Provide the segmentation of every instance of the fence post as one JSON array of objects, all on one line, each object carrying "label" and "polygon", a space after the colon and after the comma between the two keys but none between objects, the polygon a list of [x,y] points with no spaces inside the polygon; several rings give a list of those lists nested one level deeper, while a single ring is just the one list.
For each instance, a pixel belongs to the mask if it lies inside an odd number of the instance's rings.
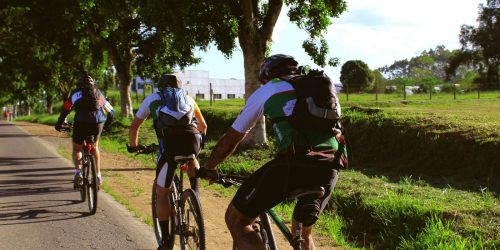
[{"label": "fence post", "polygon": [[213,93],[212,87],[212,83],[210,81],[209,85],[209,89],[210,101],[210,107],[212,105]]}]

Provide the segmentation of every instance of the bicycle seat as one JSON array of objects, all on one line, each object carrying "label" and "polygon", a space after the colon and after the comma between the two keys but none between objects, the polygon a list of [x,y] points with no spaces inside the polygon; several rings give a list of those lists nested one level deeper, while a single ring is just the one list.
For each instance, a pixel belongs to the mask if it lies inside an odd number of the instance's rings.
[{"label": "bicycle seat", "polygon": [[174,160],[177,162],[191,160],[196,158],[194,154],[189,154],[191,155],[180,155],[174,156]]},{"label": "bicycle seat", "polygon": [[325,191],[324,187],[320,186],[318,187],[312,187],[300,188],[293,190],[287,195],[287,199],[291,199],[290,200],[306,196],[309,196],[313,198],[320,198],[324,196],[325,192]]}]

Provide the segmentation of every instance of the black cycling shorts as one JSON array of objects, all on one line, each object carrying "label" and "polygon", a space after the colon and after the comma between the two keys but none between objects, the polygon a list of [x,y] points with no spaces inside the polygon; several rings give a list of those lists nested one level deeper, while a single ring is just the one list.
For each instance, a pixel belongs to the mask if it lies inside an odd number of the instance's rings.
[{"label": "black cycling shorts", "polygon": [[173,178],[177,165],[175,161],[175,156],[183,156],[193,154],[197,156],[201,148],[201,134],[187,131],[176,131],[179,133],[173,133],[166,136],[162,138],[164,149],[164,151],[159,159],[156,171],[157,184],[163,187],[170,187],[172,182]]},{"label": "black cycling shorts", "polygon": [[98,140],[102,132],[104,123],[92,123],[74,122],[73,128],[72,141],[77,144],[82,144],[83,142],[87,137],[87,136],[94,135],[94,141]]},{"label": "black cycling shorts", "polygon": [[280,156],[267,163],[250,176],[239,189],[232,201],[234,206],[245,215],[251,218],[255,218],[262,212],[270,209],[283,201],[288,193],[298,188],[323,186],[325,189],[325,195],[321,198],[299,198],[294,211],[294,219],[299,222],[303,222],[305,226],[313,225],[327,204],[336,183],[338,176],[338,170],[333,167],[332,163],[322,162],[301,156]]}]

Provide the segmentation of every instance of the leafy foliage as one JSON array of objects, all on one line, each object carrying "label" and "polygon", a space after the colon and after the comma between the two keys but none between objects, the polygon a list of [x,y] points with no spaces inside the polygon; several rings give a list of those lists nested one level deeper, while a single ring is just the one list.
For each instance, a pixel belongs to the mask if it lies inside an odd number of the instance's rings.
[{"label": "leafy foliage", "polygon": [[493,88],[500,89],[500,0],[487,0],[486,5],[480,4],[479,8],[478,27],[474,27],[470,25],[463,25],[460,32],[460,42],[462,46],[461,50],[450,60],[450,66],[447,71],[448,75],[454,75],[457,69],[460,65],[471,64],[477,67],[481,75],[477,80],[483,88],[489,89]]},{"label": "leafy foliage", "polygon": [[373,80],[373,76],[371,70],[369,69],[367,64],[360,60],[350,60],[343,64],[341,72],[340,80],[344,86],[347,85],[350,91],[358,92],[367,88],[371,84]]}]

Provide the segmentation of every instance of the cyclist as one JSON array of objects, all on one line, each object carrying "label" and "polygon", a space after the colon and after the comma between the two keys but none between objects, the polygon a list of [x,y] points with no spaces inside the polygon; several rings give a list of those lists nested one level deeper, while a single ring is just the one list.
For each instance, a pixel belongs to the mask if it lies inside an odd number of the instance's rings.
[{"label": "cyclist", "polygon": [[[62,107],[61,112],[55,127],[56,130],[60,131],[68,115],[73,108],[75,112],[72,139],[73,143],[72,154],[75,170],[74,188],[77,189],[79,188],[83,179],[81,172],[83,142],[87,136],[94,135],[95,140],[92,146],[91,153],[94,155],[96,164],[98,181],[100,185],[103,180],[100,170],[100,153],[98,145],[99,138],[103,130],[109,130],[114,117],[114,111],[112,106],[95,86],[94,81],[90,75],[84,75],[77,81],[77,88],[72,91]],[[107,112],[107,118],[106,116],[104,112]]]},{"label": "cyclist", "polygon": [[[302,245],[304,249],[314,249],[314,243],[311,234],[313,225],[326,205],[337,180],[340,163],[335,162],[331,154],[320,157],[313,157],[309,155],[319,149],[323,152],[330,152],[336,149],[335,137],[332,133],[309,130],[299,131],[293,127],[286,118],[272,124],[275,131],[278,152],[274,158],[249,176],[237,192],[226,211],[225,218],[228,228],[238,249],[263,249],[263,243],[257,232],[251,227],[260,213],[268,210],[283,201],[287,193],[295,188],[324,186],[326,194],[321,198],[299,198],[293,213],[292,232],[296,231],[299,222],[302,223]],[[266,58],[260,68],[259,79],[263,85],[250,96],[240,114],[225,134],[217,143],[208,159],[200,171],[199,175],[212,181],[218,179],[217,166],[233,153],[237,146],[263,115],[272,119],[290,116],[296,101],[295,91],[291,84],[283,80],[299,73],[296,60],[289,55],[278,54]]]},{"label": "cyclist", "polygon": [[[163,74],[157,84],[159,91],[151,94],[145,98],[135,116],[135,118],[129,129],[129,144],[127,148],[130,153],[138,151],[138,145],[139,128],[147,118],[151,115],[160,146],[158,154],[158,160],[156,172],[157,182],[157,205],[156,210],[163,236],[167,236],[169,228],[170,202],[168,198],[170,194],[176,165],[174,158],[175,155],[182,155],[193,154],[198,155],[201,147],[202,140],[200,132],[205,135],[207,130],[207,125],[199,108],[195,101],[192,97],[185,95],[194,116],[191,123],[183,127],[179,130],[164,131],[160,124],[160,110],[168,107],[162,104],[170,100],[162,100],[161,92],[167,88],[172,88],[177,89],[181,88],[182,83],[175,75],[167,74]],[[199,180],[195,177],[196,173],[196,169],[199,169],[199,164],[197,160],[193,159],[188,162],[189,167],[188,171],[189,179],[192,188],[198,192],[199,190]],[[166,249],[166,245],[169,240],[165,237],[160,245],[158,249]],[[174,113],[171,109],[169,112]]]}]

